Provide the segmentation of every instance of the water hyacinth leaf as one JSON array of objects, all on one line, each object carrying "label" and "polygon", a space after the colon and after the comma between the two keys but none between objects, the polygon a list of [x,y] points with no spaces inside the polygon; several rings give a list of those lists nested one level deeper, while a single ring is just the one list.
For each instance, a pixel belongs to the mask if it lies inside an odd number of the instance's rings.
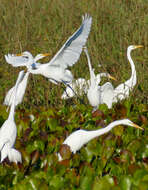
[{"label": "water hyacinth leaf", "polygon": [[97,177],[96,178],[93,184],[93,186],[92,190],[105,190],[103,189],[109,190],[113,188],[114,186],[114,182],[113,178],[108,175],[105,176],[100,179]]},{"label": "water hyacinth leaf", "polygon": [[31,164],[34,164],[39,158],[39,151],[35,150],[37,151],[32,152],[31,155]]},{"label": "water hyacinth leaf", "polygon": [[134,139],[136,140],[131,141],[128,146],[127,149],[133,153],[133,154],[137,154],[136,153],[140,148],[141,150],[141,144],[142,142],[138,139]]},{"label": "water hyacinth leaf", "polygon": [[18,171],[16,171],[15,174],[15,176],[12,181],[12,184],[15,185],[18,183],[20,183],[18,182],[24,179],[24,174]]},{"label": "water hyacinth leaf", "polygon": [[45,145],[43,141],[39,140],[35,140],[34,142],[28,145],[27,145],[26,149],[28,153],[32,153],[33,151],[38,150],[43,152],[44,150]]},{"label": "water hyacinth leaf", "polygon": [[65,144],[62,144],[60,148],[59,152],[61,156],[64,160],[66,159],[70,159],[72,153],[69,146]]},{"label": "water hyacinth leaf", "polygon": [[49,126],[50,131],[55,131],[57,126],[58,126],[58,120],[54,118],[48,118],[47,123],[48,128]]},{"label": "water hyacinth leaf", "polygon": [[132,177],[130,176],[122,176],[122,179],[119,185],[120,186],[122,190],[131,190],[132,184]]},{"label": "water hyacinth leaf", "polygon": [[64,186],[64,182],[65,182],[63,177],[56,175],[54,175],[49,182],[50,186],[56,189],[59,189]]},{"label": "water hyacinth leaf", "polygon": [[80,188],[84,190],[88,190],[92,188],[93,178],[93,176],[92,176],[84,175],[86,176],[81,176],[80,179]]}]

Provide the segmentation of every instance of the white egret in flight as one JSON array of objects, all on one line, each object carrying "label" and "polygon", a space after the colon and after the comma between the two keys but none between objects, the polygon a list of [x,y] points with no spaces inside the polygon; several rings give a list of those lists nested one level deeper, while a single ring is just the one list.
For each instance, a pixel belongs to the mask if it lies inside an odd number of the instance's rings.
[{"label": "white egret in flight", "polygon": [[18,54],[11,54],[5,55],[5,59],[7,63],[12,65],[14,67],[26,66],[28,68],[33,68],[31,69],[35,68],[41,64],[37,62],[39,60],[49,55],[49,53],[41,54],[37,54],[34,58],[33,56],[30,52],[26,51],[25,52]]},{"label": "white egret in flight", "polygon": [[[108,132],[115,127],[120,125],[124,125],[134,127],[139,129],[144,130],[144,129],[135,124],[131,121],[128,119],[123,119],[121,120],[117,120],[111,123],[107,126],[101,129],[91,131],[83,130],[81,129],[74,132],[67,137],[63,143],[64,145],[68,145],[70,148],[71,152],[75,154],[78,150],[80,150],[82,146],[89,142],[91,140],[104,134]],[[59,152],[58,155],[59,161],[63,160]]]},{"label": "white egret in flight", "polygon": [[[15,97],[12,102],[9,115],[7,120],[5,121],[0,129],[0,145],[1,159],[0,163],[1,162],[8,156],[9,161],[12,162],[19,163],[17,162],[22,162],[21,155],[19,151],[14,148],[14,146],[17,134],[17,130],[16,125],[14,120],[15,110]],[[19,74],[15,87],[15,93],[16,95],[18,85],[19,83],[22,79],[24,75],[24,71],[21,71]]]},{"label": "white egret in flight", "polygon": [[[33,57],[31,53],[26,51],[21,54],[11,54],[5,55],[5,58],[7,62],[15,67],[22,66],[26,66],[28,68],[35,67],[41,65],[37,61],[49,55],[50,54],[39,54],[34,57]],[[29,75],[29,71],[27,71],[22,80],[18,85],[17,89],[17,93],[15,95],[15,86],[14,86],[10,89],[6,95],[4,100],[4,104],[10,106],[12,103],[15,96],[15,105],[17,105],[21,103],[23,99],[25,92]]]},{"label": "white egret in flight", "polygon": [[70,70],[67,69],[67,67],[72,66],[77,62],[79,58],[83,48],[86,42],[91,29],[92,17],[88,16],[90,15],[84,14],[86,15],[82,17],[82,23],[78,30],[70,37],[56,54],[51,60],[49,63],[38,65],[40,66],[36,66],[36,68],[29,68],[29,72],[35,74],[40,74],[46,77],[52,82],[56,84],[59,82],[63,82],[64,84],[69,83],[73,80],[73,76]]}]

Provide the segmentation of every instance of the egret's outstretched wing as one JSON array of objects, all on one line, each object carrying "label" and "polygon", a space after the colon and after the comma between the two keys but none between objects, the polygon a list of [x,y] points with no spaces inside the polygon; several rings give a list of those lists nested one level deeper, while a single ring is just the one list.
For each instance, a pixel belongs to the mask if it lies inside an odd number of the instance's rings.
[{"label": "egret's outstretched wing", "polygon": [[26,57],[21,56],[17,56],[13,54],[7,54],[9,55],[5,55],[5,59],[7,63],[12,65],[13,67],[26,66],[27,66],[28,58]]},{"label": "egret's outstretched wing", "polygon": [[113,107],[112,106],[114,95],[114,89],[111,83],[109,82],[106,83],[100,87],[101,93],[101,104],[105,103],[108,107],[109,108]]},{"label": "egret's outstretched wing", "polygon": [[82,23],[80,27],[66,42],[49,63],[49,65],[58,65],[64,68],[66,68],[69,66],[71,66],[77,62],[79,58],[82,51],[82,49],[86,42],[91,28],[92,19],[93,18],[86,14],[82,18]]}]

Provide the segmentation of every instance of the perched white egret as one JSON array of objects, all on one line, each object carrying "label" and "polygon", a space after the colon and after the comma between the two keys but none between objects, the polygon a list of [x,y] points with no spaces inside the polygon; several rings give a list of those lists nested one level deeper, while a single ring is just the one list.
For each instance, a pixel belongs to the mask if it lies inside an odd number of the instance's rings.
[{"label": "perched white egret", "polygon": [[101,91],[102,93],[101,86],[99,86],[100,81],[102,76],[105,76],[114,80],[116,79],[107,73],[103,73],[96,75],[95,74],[93,69],[92,68],[91,64],[90,59],[87,48],[84,48],[84,51],[87,57],[89,69],[90,75],[90,83],[89,88],[87,93],[87,97],[90,104],[93,106],[94,110],[98,109],[97,108],[102,102]]},{"label": "perched white egret", "polygon": [[65,43],[62,47],[51,60],[49,63],[43,64],[40,65],[33,69],[34,68],[29,68],[29,72],[35,74],[40,74],[46,77],[52,82],[56,84],[59,82],[63,82],[64,84],[69,83],[73,80],[73,76],[70,70],[67,69],[67,67],[72,66],[77,62],[79,58],[82,51],[82,49],[86,42],[91,29],[92,17],[88,16],[90,15],[84,14],[86,15],[82,17],[82,23],[80,27]]},{"label": "perched white egret", "polygon": [[130,45],[127,49],[127,57],[129,62],[131,66],[132,73],[130,79],[116,87],[114,90],[114,97],[113,102],[118,102],[116,101],[124,99],[128,97],[131,90],[133,89],[137,82],[136,71],[134,63],[131,57],[131,51],[135,49],[143,47],[142,45]]},{"label": "perched white egret", "polygon": [[[4,123],[0,129],[0,146],[1,158],[1,162],[8,156],[9,161],[12,162],[19,163],[17,162],[22,162],[21,156],[20,152],[15,149],[14,146],[17,134],[17,130],[14,118],[15,110],[15,97],[11,105],[10,112],[8,118]],[[15,93],[16,95],[18,85],[19,83],[22,79],[24,75],[24,71],[21,71],[19,74],[15,87]]]},{"label": "perched white egret", "polygon": [[[34,57],[33,57],[31,53],[26,51],[21,54],[11,54],[5,55],[5,58],[7,62],[15,67],[22,66],[26,66],[27,68],[39,66],[41,64],[37,62],[37,61],[49,55],[50,54],[39,54]],[[14,86],[10,89],[6,95],[4,100],[4,104],[10,106],[12,104],[14,97],[16,98],[15,103],[15,105],[17,105],[21,103],[23,99],[25,92],[29,75],[29,71],[27,71],[23,79],[22,80],[18,85],[17,90],[17,94],[15,94],[15,86]]]},{"label": "perched white egret", "polygon": [[[142,130],[144,129],[140,127],[128,119],[121,119],[123,120],[118,120],[111,123],[107,126],[101,129],[91,131],[83,130],[81,129],[76,131],[69,135],[63,143],[64,145],[68,145],[70,148],[71,152],[75,154],[78,150],[80,150],[82,146],[89,142],[91,140],[104,134],[108,132],[115,127],[120,125],[124,125],[134,127]],[[63,160],[59,152],[58,155],[59,161]]]},{"label": "perched white egret", "polygon": [[112,103],[115,103],[119,101],[120,100],[124,99],[128,97],[130,92],[134,87],[135,86],[137,81],[136,72],[135,66],[133,61],[131,57],[131,51],[135,49],[143,47],[142,45],[130,45],[127,49],[127,57],[129,62],[131,66],[132,73],[130,79],[129,78],[126,82],[122,83],[115,88],[113,86],[111,83],[107,83],[102,86],[101,85],[100,91],[101,89],[101,103],[103,103],[107,104],[108,108],[110,108],[112,107]]}]

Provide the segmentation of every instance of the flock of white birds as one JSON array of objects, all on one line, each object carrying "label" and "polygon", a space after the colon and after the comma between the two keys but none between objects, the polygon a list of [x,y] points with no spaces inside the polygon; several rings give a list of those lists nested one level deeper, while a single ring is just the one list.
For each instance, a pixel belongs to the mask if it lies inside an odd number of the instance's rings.
[{"label": "flock of white birds", "polygon": [[[113,103],[128,97],[130,92],[136,84],[136,72],[135,67],[130,54],[132,50],[138,48],[143,47],[133,45],[128,47],[127,52],[127,57],[131,65],[132,73],[130,79],[115,88],[113,86],[110,82],[105,83],[104,85],[100,86],[101,77],[105,77],[110,78],[115,80],[116,79],[107,73],[100,73],[95,76],[94,70],[92,67],[88,51],[85,45],[89,34],[91,29],[92,19],[93,18],[86,14],[82,18],[82,24],[78,29],[65,43],[52,59],[49,63],[42,64],[37,62],[41,59],[49,55],[50,54],[39,54],[34,58],[31,53],[26,51],[20,54],[11,54],[5,55],[6,62],[14,67],[26,66],[26,70],[20,71],[15,86],[10,89],[7,94],[4,101],[4,105],[10,106],[10,110],[8,118],[0,128],[0,141],[1,163],[8,156],[9,161],[17,163],[22,161],[21,153],[17,150],[14,147],[17,134],[17,129],[14,118],[15,114],[15,107],[23,101],[23,99],[27,85],[28,78],[30,73],[35,74],[39,74],[49,79],[49,81],[55,84],[64,83],[66,88],[64,92],[60,98],[65,99],[71,98],[76,95],[78,96],[83,94],[83,93],[87,94],[88,100],[93,108],[93,111],[97,109],[99,105],[105,103],[110,109]],[[124,119],[122,120],[118,120],[111,123],[104,128],[93,131],[78,130],[69,135],[63,143],[69,146],[71,152],[76,153],[81,147],[92,139],[110,131],[114,127],[122,124],[144,130],[143,129],[128,119]],[[80,55],[83,49],[85,53],[88,61],[88,65],[90,74],[90,80],[86,80],[83,78],[79,78],[75,81],[72,74],[67,68],[73,66],[79,59]],[[62,160],[60,153],[57,153],[59,160]]]}]

